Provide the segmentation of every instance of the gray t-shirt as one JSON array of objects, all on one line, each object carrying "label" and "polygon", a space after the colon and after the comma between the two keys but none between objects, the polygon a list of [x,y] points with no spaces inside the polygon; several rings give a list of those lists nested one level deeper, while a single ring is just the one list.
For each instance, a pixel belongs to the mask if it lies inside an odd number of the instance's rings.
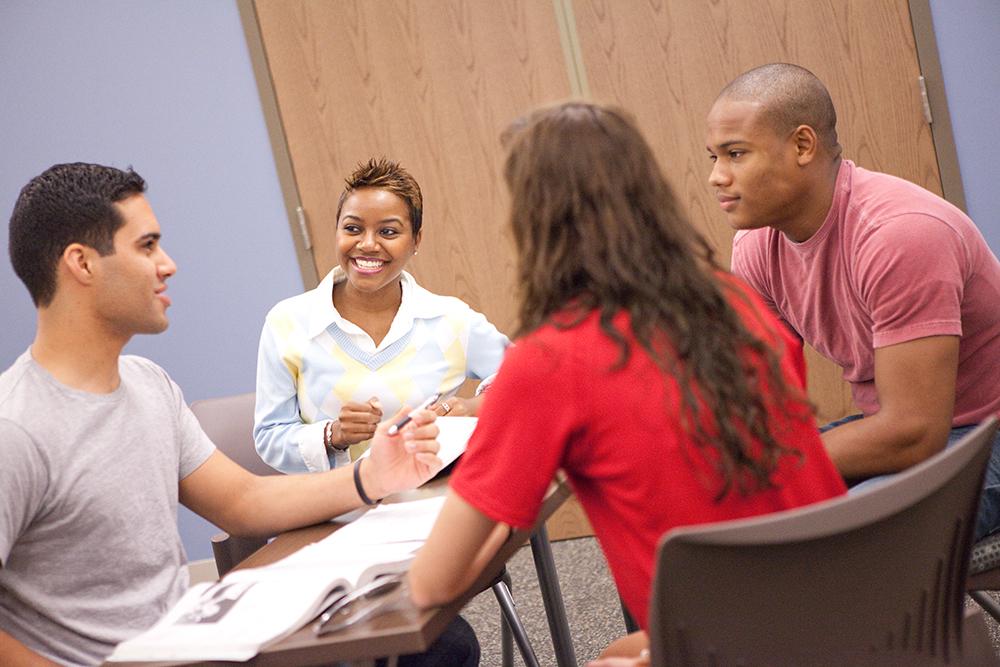
[{"label": "gray t-shirt", "polygon": [[186,557],[177,529],[178,482],[202,464],[215,449],[184,402],[181,391],[160,367],[145,359],[129,355],[119,358],[121,385],[111,394],[94,394],[71,389],[59,383],[33,360],[28,350],[0,378],[0,628],[35,651],[55,661],[73,665],[91,665],[101,662],[116,644],[151,626],[187,587]]}]

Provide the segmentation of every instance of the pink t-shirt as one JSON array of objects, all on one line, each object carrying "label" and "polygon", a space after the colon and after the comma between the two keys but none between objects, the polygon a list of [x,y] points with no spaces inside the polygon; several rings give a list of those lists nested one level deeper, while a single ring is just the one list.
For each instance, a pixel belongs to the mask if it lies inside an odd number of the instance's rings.
[{"label": "pink t-shirt", "polygon": [[973,222],[955,206],[920,187],[902,179],[857,167],[849,160],[842,161],[831,208],[820,230],[806,242],[796,243],[771,227],[739,232],[734,241],[732,269],[760,293],[770,308],[807,342],[843,368],[843,377],[851,384],[854,401],[866,416],[878,412],[879,404],[874,378],[874,349],[930,336],[953,335],[961,337],[953,425],[973,424],[1000,410],[1000,389],[996,379],[1000,364],[1000,265]]}]

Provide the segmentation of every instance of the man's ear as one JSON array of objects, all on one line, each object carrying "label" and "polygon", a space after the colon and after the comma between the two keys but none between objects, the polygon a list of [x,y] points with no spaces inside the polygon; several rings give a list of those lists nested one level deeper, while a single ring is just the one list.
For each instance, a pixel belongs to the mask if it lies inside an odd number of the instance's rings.
[{"label": "man's ear", "polygon": [[60,266],[69,277],[82,285],[88,285],[93,283],[95,263],[98,253],[92,248],[79,243],[72,243],[65,248],[60,260]]},{"label": "man's ear", "polygon": [[791,138],[795,146],[797,163],[801,166],[805,166],[814,160],[817,154],[819,147],[819,140],[816,132],[810,125],[800,125],[794,131]]}]

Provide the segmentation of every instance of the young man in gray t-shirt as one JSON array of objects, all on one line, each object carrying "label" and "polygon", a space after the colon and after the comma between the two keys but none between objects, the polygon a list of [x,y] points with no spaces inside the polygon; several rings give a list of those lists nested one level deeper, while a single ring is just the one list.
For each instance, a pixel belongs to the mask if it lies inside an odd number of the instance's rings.
[{"label": "young man in gray t-shirt", "polygon": [[0,440],[4,462],[0,475],[3,499],[0,503],[0,628],[34,647],[59,646],[49,656],[81,665],[100,661],[115,643],[152,625],[165,610],[187,587],[185,557],[176,526],[179,479],[185,479],[211,456],[215,449],[184,402],[180,391],[161,369],[148,360],[132,356],[119,357],[119,386],[107,394],[96,394],[63,385],[26,352],[0,378]]},{"label": "young man in gray t-shirt", "polygon": [[168,327],[166,281],[177,268],[160,245],[160,227],[143,193],[146,184],[135,172],[78,163],[54,166],[27,184],[19,196],[10,223],[10,253],[14,269],[27,287],[38,310],[37,333],[31,347],[0,378],[0,628],[0,664],[93,664],[101,662],[117,643],[149,627],[187,587],[184,551],[175,525],[178,501],[234,535],[270,534],[326,520],[376,498],[421,484],[440,468],[433,413],[423,410],[401,436],[389,437],[380,426],[358,477],[350,467],[312,475],[255,477],[213,447],[167,374],[149,360],[120,353],[133,334],[161,332]]}]

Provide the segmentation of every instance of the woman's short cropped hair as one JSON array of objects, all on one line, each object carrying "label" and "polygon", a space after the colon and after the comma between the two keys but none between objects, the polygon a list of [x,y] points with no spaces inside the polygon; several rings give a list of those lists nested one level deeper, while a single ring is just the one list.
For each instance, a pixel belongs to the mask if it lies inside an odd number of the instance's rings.
[{"label": "woman's short cropped hair", "polygon": [[376,188],[391,192],[401,198],[405,203],[409,212],[412,232],[415,237],[419,234],[422,223],[422,195],[419,185],[409,172],[398,163],[384,158],[372,158],[365,162],[360,163],[345,181],[345,189],[339,199],[336,219],[339,221],[344,202],[354,191],[365,188]]}]

